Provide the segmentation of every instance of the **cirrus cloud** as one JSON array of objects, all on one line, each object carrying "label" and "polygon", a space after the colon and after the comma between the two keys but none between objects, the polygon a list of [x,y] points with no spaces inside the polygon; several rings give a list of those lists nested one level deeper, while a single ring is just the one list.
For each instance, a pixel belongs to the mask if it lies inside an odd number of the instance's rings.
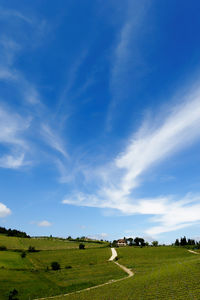
[{"label": "cirrus cloud", "polygon": [[198,213],[200,206],[200,196],[189,194],[184,197],[173,196],[169,195],[150,198],[139,199],[134,196],[134,191],[144,180],[144,176],[145,172],[167,159],[179,151],[179,152],[190,146],[200,139],[200,89],[194,89],[187,94],[182,100],[181,104],[173,106],[160,122],[155,121],[150,123],[146,122],[128,141],[124,151],[120,153],[110,164],[103,167],[100,172],[95,174],[99,183],[98,188],[94,193],[88,194],[79,192],[64,199],[62,203],[67,204],[105,208],[110,208],[119,210],[124,214],[142,214],[157,216],[150,220],[159,224],[145,231],[151,235],[174,230],[193,225],[200,221],[200,217]]}]

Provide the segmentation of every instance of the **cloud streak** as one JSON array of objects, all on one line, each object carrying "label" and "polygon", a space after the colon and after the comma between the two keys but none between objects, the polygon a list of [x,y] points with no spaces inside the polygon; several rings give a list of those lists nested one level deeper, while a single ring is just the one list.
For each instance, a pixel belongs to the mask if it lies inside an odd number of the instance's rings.
[{"label": "cloud streak", "polygon": [[[152,220],[161,224],[148,230],[146,234],[156,234],[189,226],[200,219],[197,213],[199,211],[200,205],[192,202],[200,201],[200,198],[189,195],[186,199],[175,199],[171,196],[159,197],[152,199],[138,199],[134,197],[134,189],[140,185],[143,180],[144,173],[169,157],[191,145],[200,138],[200,90],[193,90],[184,97],[179,105],[174,105],[162,120],[143,124],[139,131],[130,138],[124,151],[117,156],[109,166],[105,166],[101,172],[99,180],[101,180],[100,188],[96,191],[95,195],[88,195],[80,192],[77,196],[64,199],[62,203],[71,203],[77,205],[82,205],[106,208],[113,208],[119,210],[125,214],[146,214],[159,216]],[[187,216],[188,211],[190,212]]]},{"label": "cloud streak", "polygon": [[109,131],[112,126],[112,121],[116,116],[118,112],[117,107],[120,102],[125,100],[124,98],[129,94],[131,89],[135,82],[140,76],[146,72],[146,67],[144,62],[144,58],[142,55],[142,51],[139,47],[139,38],[141,38],[142,30],[141,32],[141,27],[144,28],[144,22],[146,22],[146,16],[148,9],[149,4],[142,2],[144,3],[139,3],[135,1],[127,1],[127,5],[126,9],[125,18],[117,37],[115,45],[112,50],[112,57],[110,65],[110,89],[112,97],[110,103],[108,107],[108,111],[106,121],[106,127]]},{"label": "cloud streak", "polygon": [[65,149],[66,148],[61,140],[61,139],[57,133],[53,132],[53,130],[46,124],[42,124],[41,127],[41,133],[44,138],[44,141],[53,149],[54,149],[61,154],[66,158],[69,158],[68,154]]},{"label": "cloud streak", "polygon": [[5,149],[7,149],[6,154],[0,155],[0,168],[7,168],[16,169],[21,167],[28,163],[25,160],[25,153],[28,151],[29,147],[25,137],[25,134],[29,129],[31,122],[31,118],[24,118],[18,114],[11,111],[4,107],[0,106],[0,145],[3,145]]},{"label": "cloud streak", "polygon": [[[34,48],[41,37],[36,36],[42,21],[30,18],[15,10],[5,10],[0,7],[0,18],[5,24],[9,24],[11,27],[16,23],[17,33],[15,36],[9,26],[5,26],[5,28],[0,39],[0,43],[1,47],[0,52],[1,63],[0,64],[0,79],[6,87],[13,91],[11,102],[18,104],[16,108],[14,104],[12,108],[2,104],[0,106],[0,145],[2,148],[0,152],[0,168],[18,169],[27,165],[30,165],[30,161],[27,160],[27,156],[31,156],[33,160],[38,160],[37,152],[39,152],[46,147],[45,144],[49,146],[52,150],[58,151],[52,155],[51,159],[57,161],[57,157],[60,153],[64,158],[68,157],[64,144],[61,138],[61,134],[58,130],[52,129],[52,125],[49,119],[52,119],[47,108],[42,102],[41,96],[37,86],[29,80],[25,73],[17,67],[15,63],[18,57],[27,50],[27,44],[32,47],[32,40],[34,36]],[[2,98],[2,103],[10,102]],[[21,26],[26,22],[26,27]],[[14,112],[17,108],[18,114]],[[22,36],[26,37],[21,41]],[[32,31],[32,36],[28,35]],[[46,115],[48,119],[46,123]]]}]

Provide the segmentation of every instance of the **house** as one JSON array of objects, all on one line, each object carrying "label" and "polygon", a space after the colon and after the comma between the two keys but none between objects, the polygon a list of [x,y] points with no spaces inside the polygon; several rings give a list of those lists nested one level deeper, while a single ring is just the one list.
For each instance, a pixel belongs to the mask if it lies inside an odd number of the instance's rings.
[{"label": "house", "polygon": [[127,243],[125,239],[119,239],[117,242],[117,246],[127,246]]}]

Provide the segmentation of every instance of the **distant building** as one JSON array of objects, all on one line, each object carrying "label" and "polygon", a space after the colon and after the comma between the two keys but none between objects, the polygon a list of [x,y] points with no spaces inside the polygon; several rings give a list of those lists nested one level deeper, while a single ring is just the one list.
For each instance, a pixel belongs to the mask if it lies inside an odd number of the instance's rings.
[{"label": "distant building", "polygon": [[123,246],[127,246],[127,243],[125,239],[119,239],[117,242],[117,246],[120,246],[118,247]]}]

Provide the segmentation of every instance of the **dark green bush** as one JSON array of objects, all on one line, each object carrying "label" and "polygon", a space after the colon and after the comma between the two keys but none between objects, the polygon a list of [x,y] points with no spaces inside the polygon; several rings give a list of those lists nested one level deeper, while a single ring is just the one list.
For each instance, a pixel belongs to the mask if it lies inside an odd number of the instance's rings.
[{"label": "dark green bush", "polygon": [[71,265],[67,265],[66,267],[65,265],[65,269],[71,269],[73,267]]},{"label": "dark green bush", "polygon": [[59,270],[60,268],[60,264],[57,262],[52,262],[51,265],[52,270]]},{"label": "dark green bush", "polygon": [[79,249],[85,249],[85,245],[82,243],[79,244]]},{"label": "dark green bush", "polygon": [[11,300],[19,300],[19,299],[15,297],[18,295],[18,291],[15,289],[14,288],[11,292],[10,290],[9,297],[8,299]]},{"label": "dark green bush", "polygon": [[36,252],[36,251],[35,247],[31,246],[29,246],[28,251],[31,252]]},{"label": "dark green bush", "polygon": [[5,246],[0,246],[0,251],[6,251],[7,249],[7,247]]},{"label": "dark green bush", "polygon": [[21,254],[21,257],[24,258],[26,257],[26,252],[24,250]]}]

